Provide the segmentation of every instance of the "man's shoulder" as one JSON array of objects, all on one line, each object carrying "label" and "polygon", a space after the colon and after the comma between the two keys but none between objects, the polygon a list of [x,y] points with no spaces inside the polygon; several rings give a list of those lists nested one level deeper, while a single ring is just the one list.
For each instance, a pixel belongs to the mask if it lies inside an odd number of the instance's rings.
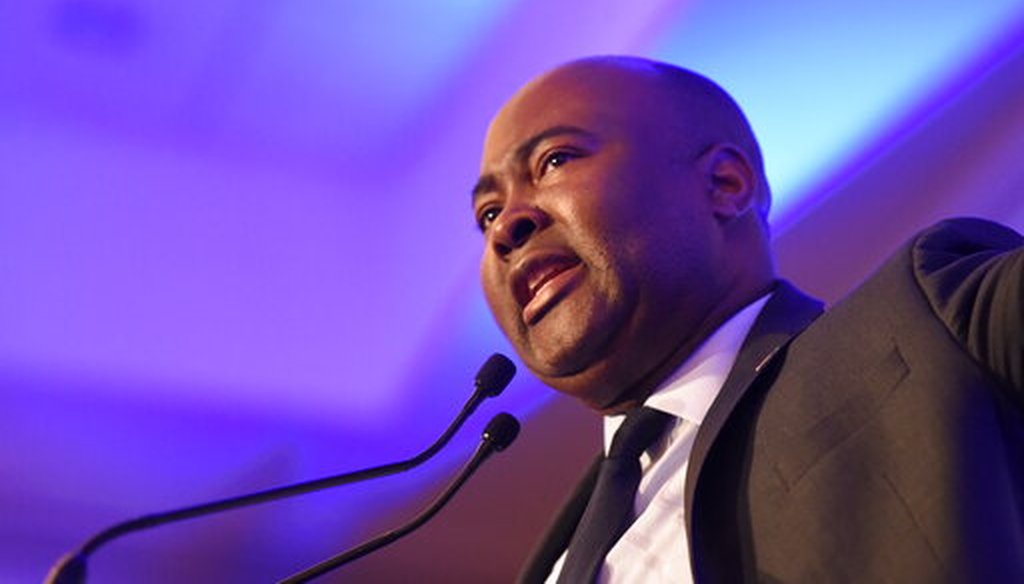
[{"label": "man's shoulder", "polygon": [[[955,218],[941,221],[918,232],[892,253],[873,273],[826,311],[825,317],[816,322],[814,329],[825,329],[829,338],[860,337],[864,335],[879,335],[883,329],[896,336],[922,329],[922,319],[938,319],[958,337],[964,338],[965,316],[977,307],[976,297],[997,280],[1005,258],[1024,264],[1024,251],[1007,253],[1024,245],[1024,239],[1012,229],[988,220],[972,218]],[[1020,280],[1012,269],[1002,280]]]},{"label": "man's shoulder", "polygon": [[911,239],[909,245],[915,270],[919,274],[930,274],[947,268],[953,264],[969,261],[960,268],[965,269],[996,255],[1021,247],[1024,243],[1024,237],[1009,227],[986,219],[976,218],[954,218],[942,221],[923,230]]},{"label": "man's shoulder", "polygon": [[921,291],[932,305],[937,308],[972,282],[986,273],[991,264],[1024,244],[1024,238],[1011,228],[986,219],[964,217],[947,219],[920,230],[897,249],[867,278],[846,297],[854,296],[867,291],[884,294],[892,293],[896,289],[910,287]]},{"label": "man's shoulder", "polygon": [[985,219],[960,218],[943,221],[923,230],[913,237],[870,278],[848,298],[855,302],[857,316],[871,313],[873,325],[881,319],[899,324],[890,328],[894,337],[921,336],[929,327],[925,321],[938,322],[974,360],[1011,387],[1024,387],[1024,366],[1020,356],[1024,341],[1024,237],[1008,227]]},{"label": "man's shoulder", "polygon": [[989,220],[974,218],[957,218],[940,222],[922,231],[909,242],[908,259],[916,282],[936,312],[942,314],[951,310],[950,304],[970,304],[977,295],[983,293],[984,288],[999,284],[999,281],[1020,276],[1020,268],[1012,269],[1012,262],[1020,263],[1024,237],[1010,228]]}]

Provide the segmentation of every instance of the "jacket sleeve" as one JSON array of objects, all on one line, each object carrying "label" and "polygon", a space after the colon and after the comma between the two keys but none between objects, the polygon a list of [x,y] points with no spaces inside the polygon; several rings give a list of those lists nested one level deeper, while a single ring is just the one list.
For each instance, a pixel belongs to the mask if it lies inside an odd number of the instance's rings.
[{"label": "jacket sleeve", "polygon": [[936,313],[970,355],[1004,383],[1012,393],[1011,398],[1024,408],[1024,246],[1024,238],[1015,232],[998,224],[978,219],[957,219],[943,222],[923,233],[913,247],[915,276]]}]

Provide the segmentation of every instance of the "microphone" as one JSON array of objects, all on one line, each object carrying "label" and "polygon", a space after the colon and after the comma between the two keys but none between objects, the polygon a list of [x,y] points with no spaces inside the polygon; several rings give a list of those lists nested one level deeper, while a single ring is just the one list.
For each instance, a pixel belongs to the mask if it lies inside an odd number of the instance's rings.
[{"label": "microphone", "polygon": [[105,543],[129,533],[152,528],[162,525],[304,494],[343,485],[382,477],[406,471],[421,464],[435,455],[447,444],[455,433],[485,399],[499,395],[515,375],[516,367],[508,358],[495,352],[480,368],[474,380],[474,392],[453,421],[438,439],[426,449],[412,458],[402,461],[279,487],[159,513],[146,515],[115,524],[94,535],[77,549],[62,556],[49,572],[43,584],[81,584],[85,582],[88,556]]},{"label": "microphone", "polygon": [[433,517],[453,496],[486,459],[495,452],[502,451],[513,442],[518,435],[520,426],[515,417],[506,413],[499,413],[488,424],[482,435],[481,443],[471,458],[441,494],[423,511],[406,524],[384,533],[349,550],[332,557],[279,581],[277,584],[297,584],[306,582],[353,561],[396,541],[420,527]]}]

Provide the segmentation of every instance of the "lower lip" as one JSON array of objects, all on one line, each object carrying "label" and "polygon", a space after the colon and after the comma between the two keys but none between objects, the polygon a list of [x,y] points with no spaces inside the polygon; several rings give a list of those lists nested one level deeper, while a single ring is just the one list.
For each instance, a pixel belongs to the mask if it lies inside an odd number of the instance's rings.
[{"label": "lower lip", "polygon": [[578,264],[561,272],[543,284],[532,298],[524,307],[522,311],[522,318],[527,325],[532,325],[539,321],[555,304],[575,287],[582,274],[581,266]]}]

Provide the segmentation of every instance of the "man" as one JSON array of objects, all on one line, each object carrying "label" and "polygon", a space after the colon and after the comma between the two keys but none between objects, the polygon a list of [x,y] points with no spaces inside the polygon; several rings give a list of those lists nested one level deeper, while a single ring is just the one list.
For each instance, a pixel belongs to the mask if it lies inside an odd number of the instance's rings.
[{"label": "man", "polygon": [[952,222],[923,233],[846,300],[822,316],[820,305],[774,277],[766,219],[770,195],[757,142],[737,105],[715,84],[684,69],[635,58],[596,58],[570,63],[532,81],[505,105],[489,128],[472,205],[486,241],[480,271],[491,311],[525,363],[543,382],[605,415],[606,451],[626,413],[654,409],[672,421],[642,457],[633,517],[599,548],[596,566],[582,572],[605,501],[602,463],[595,464],[522,574],[523,581],[619,581],[724,582],[757,581],[843,582],[1024,581],[1024,256],[1019,235],[978,220]]}]

